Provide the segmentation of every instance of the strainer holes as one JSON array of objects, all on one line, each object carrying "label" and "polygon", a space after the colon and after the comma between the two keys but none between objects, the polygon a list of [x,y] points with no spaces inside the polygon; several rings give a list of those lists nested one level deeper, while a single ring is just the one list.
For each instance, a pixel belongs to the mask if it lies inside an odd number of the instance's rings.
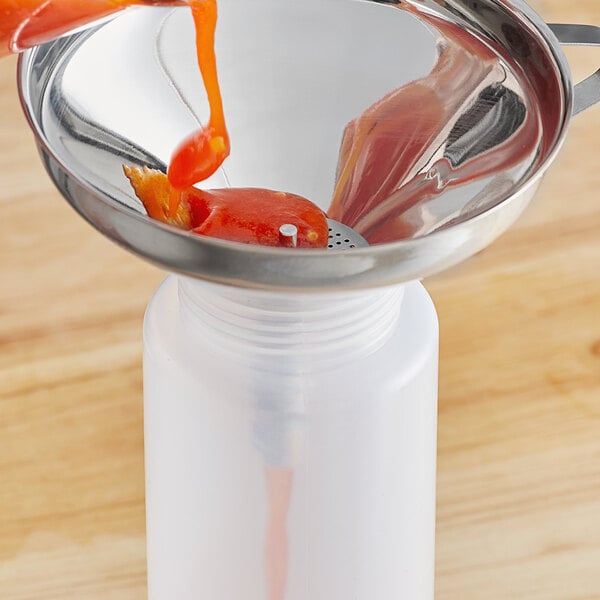
[{"label": "strainer holes", "polygon": [[359,248],[364,244],[366,247],[368,244],[360,235],[349,227],[341,223],[328,219],[329,238],[326,246],[329,250],[333,250],[337,252],[342,252],[350,249]]}]

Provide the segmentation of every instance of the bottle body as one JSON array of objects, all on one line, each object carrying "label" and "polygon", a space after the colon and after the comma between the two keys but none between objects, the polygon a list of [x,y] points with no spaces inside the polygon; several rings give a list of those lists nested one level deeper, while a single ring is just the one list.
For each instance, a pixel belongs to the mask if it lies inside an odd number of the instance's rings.
[{"label": "bottle body", "polygon": [[420,284],[410,284],[401,289],[305,297],[244,291],[171,277],[162,285],[149,306],[144,327],[144,388],[147,494],[149,600],[210,598],[214,600],[325,600],[351,598],[362,600],[433,599],[437,393],[437,320],[432,303]]}]

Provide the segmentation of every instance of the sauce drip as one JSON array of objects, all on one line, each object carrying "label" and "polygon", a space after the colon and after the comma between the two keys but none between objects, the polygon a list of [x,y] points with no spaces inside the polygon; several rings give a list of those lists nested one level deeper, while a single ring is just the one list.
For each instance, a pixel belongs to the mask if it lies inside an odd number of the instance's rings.
[{"label": "sauce drip", "polygon": [[[184,189],[211,176],[221,165],[230,152],[230,143],[225,121],[222,101],[218,79],[214,43],[217,14],[216,0],[189,0],[196,28],[196,41],[198,61],[210,107],[210,117],[207,125],[190,136],[175,150],[168,171],[169,180],[172,186],[178,189]],[[170,209],[176,210],[175,203]]]}]

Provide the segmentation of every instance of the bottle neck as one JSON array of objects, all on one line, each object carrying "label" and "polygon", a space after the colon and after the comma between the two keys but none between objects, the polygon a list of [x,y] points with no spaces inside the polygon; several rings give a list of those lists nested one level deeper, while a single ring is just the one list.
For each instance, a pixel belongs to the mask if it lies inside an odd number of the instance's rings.
[{"label": "bottle neck", "polygon": [[368,356],[382,347],[393,333],[394,325],[399,317],[404,290],[402,286],[364,291],[313,293],[270,292],[232,287],[179,277],[179,297],[184,328],[217,351],[232,353],[245,360],[254,368],[298,371],[311,366],[331,367]]}]

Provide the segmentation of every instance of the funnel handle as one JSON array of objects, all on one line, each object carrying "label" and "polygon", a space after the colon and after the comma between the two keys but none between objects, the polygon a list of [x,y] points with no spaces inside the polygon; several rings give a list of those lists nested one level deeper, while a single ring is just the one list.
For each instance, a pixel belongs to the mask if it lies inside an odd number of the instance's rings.
[{"label": "funnel handle", "polygon": [[[568,24],[550,24],[549,27],[562,45],[595,46],[600,46],[600,27],[592,25]],[[600,69],[586,79],[574,86],[574,93],[573,116],[600,102]]]}]

